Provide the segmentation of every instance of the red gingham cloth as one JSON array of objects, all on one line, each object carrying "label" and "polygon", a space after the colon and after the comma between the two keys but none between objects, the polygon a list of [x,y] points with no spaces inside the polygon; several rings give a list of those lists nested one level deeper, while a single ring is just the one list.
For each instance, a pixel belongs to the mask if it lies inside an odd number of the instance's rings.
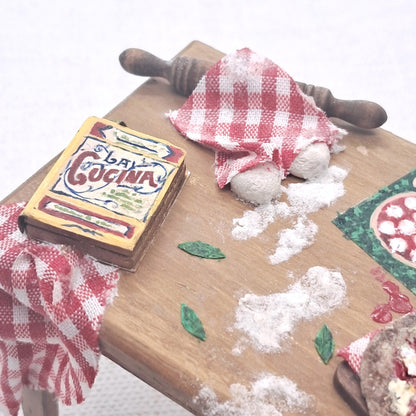
[{"label": "red gingham cloth", "polygon": [[323,111],[316,106],[313,99],[302,93],[295,81],[282,69],[270,60],[260,56],[249,49],[245,48],[226,56],[210,68],[206,74],[200,81],[191,95],[180,109],[169,113],[169,117],[178,131],[190,139],[216,150],[216,174],[219,187],[223,188],[235,175],[261,163],[272,162],[281,170],[282,179],[287,175],[291,164],[298,153],[310,144],[316,142],[326,142],[330,149],[347,132],[338,128],[330,122]]},{"label": "red gingham cloth", "polygon": [[337,355],[345,359],[353,371],[357,374],[359,374],[359,372],[363,355],[369,343],[380,330],[375,330],[356,340],[347,346],[338,351]]},{"label": "red gingham cloth", "polygon": [[23,386],[50,391],[66,405],[83,402],[96,377],[100,353],[98,342],[98,335],[105,307],[115,294],[119,275],[117,268],[104,265],[66,246],[47,244],[30,240],[18,230],[17,219],[25,204],[0,205],[0,414],[17,415],[21,400]]}]

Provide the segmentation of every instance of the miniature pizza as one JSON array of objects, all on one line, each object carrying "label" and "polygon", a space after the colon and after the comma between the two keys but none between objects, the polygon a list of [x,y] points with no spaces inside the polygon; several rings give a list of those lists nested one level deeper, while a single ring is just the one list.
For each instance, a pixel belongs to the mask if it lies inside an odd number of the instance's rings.
[{"label": "miniature pizza", "polygon": [[186,177],[185,159],[185,151],[164,140],[140,133],[105,119],[90,117],[85,122],[38,188],[23,211],[19,219],[20,228],[31,238],[55,243],[72,245],[101,261],[127,269],[134,270],[175,199]]},{"label": "miniature pizza", "polygon": [[370,416],[382,416],[386,415],[403,416],[409,416],[416,415],[416,312],[406,315],[383,328],[370,342],[364,353],[360,369],[361,389],[366,400]]}]

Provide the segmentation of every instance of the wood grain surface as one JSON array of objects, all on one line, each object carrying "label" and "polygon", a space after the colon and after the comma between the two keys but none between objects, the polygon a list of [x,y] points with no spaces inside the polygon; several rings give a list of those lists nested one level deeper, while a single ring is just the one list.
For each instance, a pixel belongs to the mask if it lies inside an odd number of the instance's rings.
[{"label": "wood grain surface", "polygon": [[[331,206],[309,216],[319,227],[315,243],[309,248],[286,262],[273,266],[267,261],[276,244],[278,231],[289,226],[291,222],[278,219],[260,237],[238,242],[231,235],[233,219],[240,217],[249,207],[238,201],[228,189],[220,190],[215,181],[213,152],[181,137],[165,115],[183,105],[185,98],[173,92],[171,86],[164,79],[150,79],[105,116],[112,120],[123,121],[131,128],[165,139],[186,149],[189,178],[135,273],[122,272],[117,298],[106,310],[100,340],[103,354],[197,415],[203,414],[194,399],[204,385],[216,391],[220,402],[230,398],[229,386],[237,382],[248,386],[261,374],[265,372],[280,376],[286,376],[298,384],[299,388],[315,396],[315,415],[354,415],[353,411],[333,386],[333,377],[341,358],[335,357],[325,366],[314,349],[314,337],[325,322],[331,330],[338,349],[379,326],[369,318],[375,305],[386,300],[386,294],[370,272],[378,264],[354,243],[344,238],[341,231],[331,223],[337,214],[360,202],[413,169],[416,146],[382,129],[363,130],[335,121],[349,132],[343,141],[347,149],[332,157],[331,164],[347,169],[349,173],[344,182],[346,193]],[[341,271],[347,286],[348,305],[323,316],[297,325],[292,339],[283,353],[263,354],[249,347],[239,356],[231,352],[243,335],[232,329],[239,298],[247,293],[262,295],[286,291],[291,282],[288,273],[301,277],[313,265]],[[228,256],[219,262],[190,256],[177,248],[179,242],[201,240],[220,248]],[[180,320],[180,306],[182,302],[195,310],[205,327],[207,338],[204,343],[193,337],[183,329]],[[49,168],[48,164],[2,202],[28,200]],[[180,53],[207,60],[215,60],[223,56],[220,52],[200,42],[193,42]],[[414,304],[414,295],[399,283],[401,291],[409,296]]]}]

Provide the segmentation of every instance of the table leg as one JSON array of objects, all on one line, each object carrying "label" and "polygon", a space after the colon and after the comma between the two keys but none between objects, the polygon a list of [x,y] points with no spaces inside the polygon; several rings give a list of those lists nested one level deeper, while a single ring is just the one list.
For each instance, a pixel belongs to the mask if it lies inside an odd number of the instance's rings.
[{"label": "table leg", "polygon": [[46,391],[36,391],[25,387],[23,391],[23,396],[22,407],[24,416],[58,416],[59,412],[58,403],[54,395]]}]

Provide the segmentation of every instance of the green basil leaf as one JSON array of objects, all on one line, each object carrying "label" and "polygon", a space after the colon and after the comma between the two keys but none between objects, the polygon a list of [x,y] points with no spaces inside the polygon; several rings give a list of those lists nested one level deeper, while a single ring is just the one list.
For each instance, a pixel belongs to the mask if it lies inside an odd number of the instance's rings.
[{"label": "green basil leaf", "polygon": [[220,249],[216,248],[209,244],[199,241],[193,241],[189,242],[185,242],[178,245],[178,247],[189,254],[203,258],[212,259],[221,259],[227,257],[221,251]]},{"label": "green basil leaf", "polygon": [[201,340],[206,341],[206,334],[202,324],[199,318],[195,312],[185,304],[183,302],[181,305],[181,321],[184,328],[191,334]]},{"label": "green basil leaf", "polygon": [[325,323],[317,334],[315,340],[315,348],[323,362],[327,364],[332,357],[334,350],[335,346],[332,334]]}]

